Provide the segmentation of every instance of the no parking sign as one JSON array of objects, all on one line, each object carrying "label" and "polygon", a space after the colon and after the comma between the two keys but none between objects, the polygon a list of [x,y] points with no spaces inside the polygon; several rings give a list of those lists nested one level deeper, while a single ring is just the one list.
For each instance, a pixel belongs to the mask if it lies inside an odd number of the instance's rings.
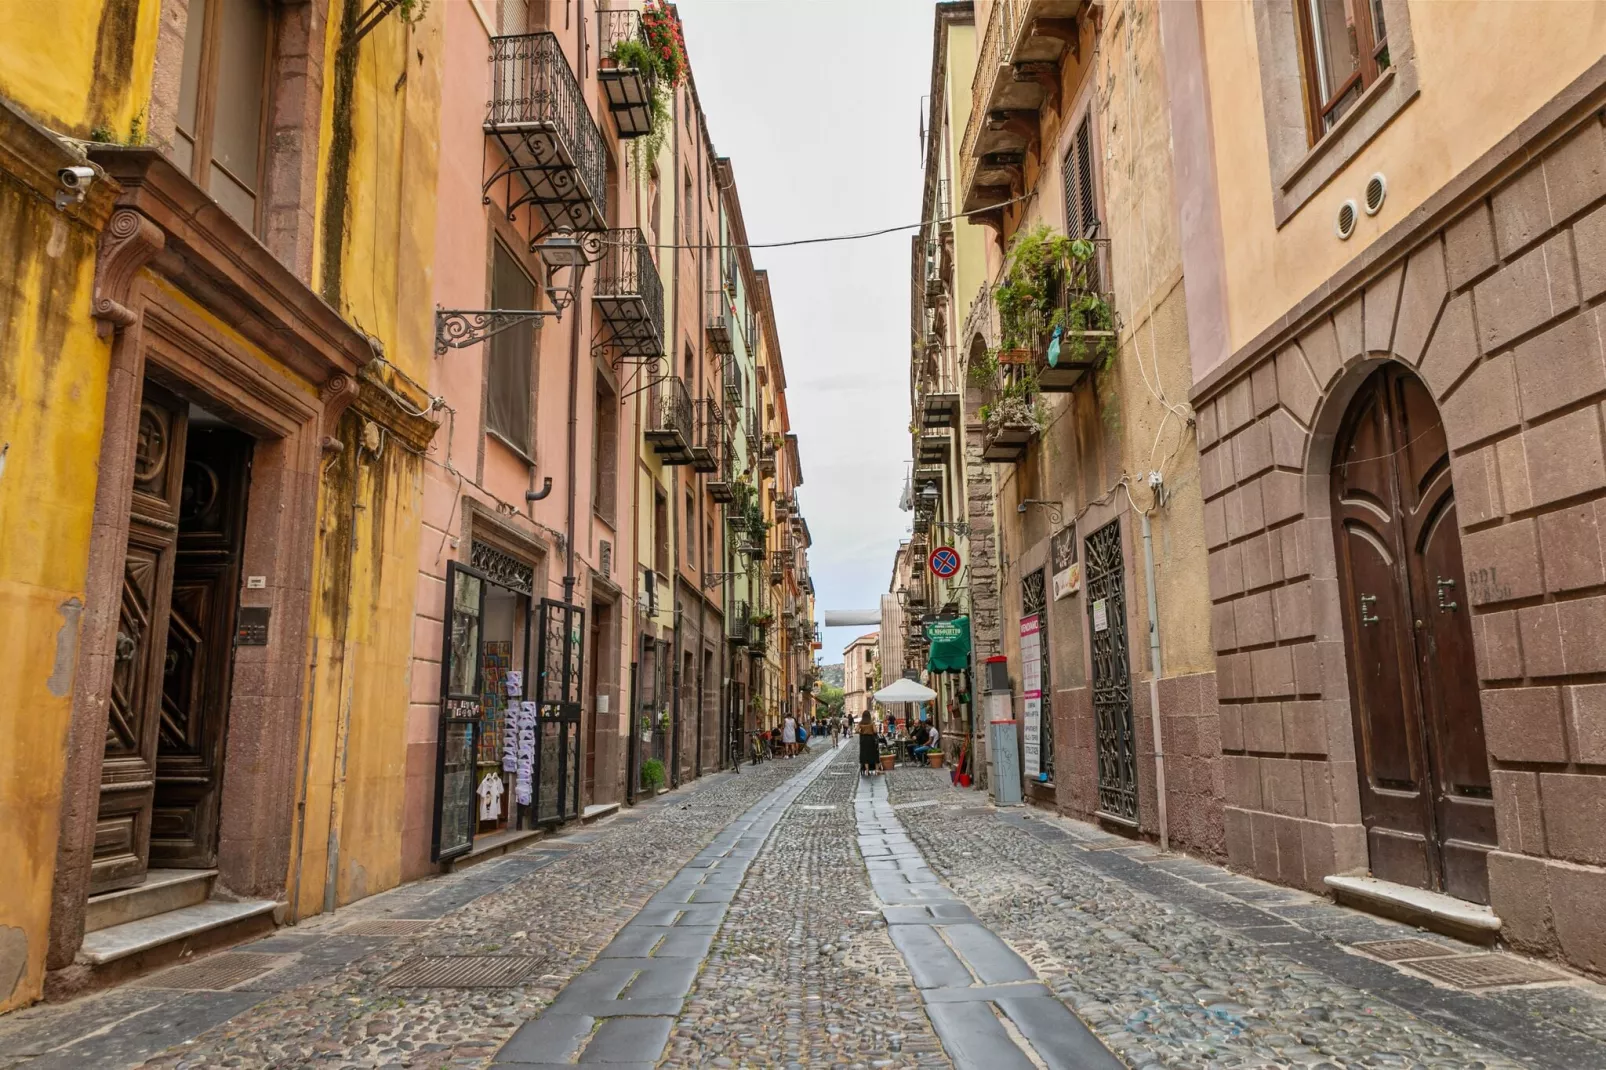
[{"label": "no parking sign", "polygon": [[939,578],[946,579],[953,577],[959,571],[961,564],[959,555],[953,547],[942,546],[934,549],[931,553],[929,559],[929,565],[933,574]]}]

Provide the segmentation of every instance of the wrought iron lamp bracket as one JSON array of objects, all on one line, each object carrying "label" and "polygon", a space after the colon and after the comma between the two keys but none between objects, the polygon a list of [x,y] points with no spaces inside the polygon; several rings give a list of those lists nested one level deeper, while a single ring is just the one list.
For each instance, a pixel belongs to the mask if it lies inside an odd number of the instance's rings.
[{"label": "wrought iron lamp bracket", "polygon": [[727,579],[748,574],[744,571],[734,571],[706,573],[700,578],[700,584],[703,589],[708,589],[723,583]]},{"label": "wrought iron lamp bracket", "polygon": [[1035,505],[1043,508],[1048,517],[1050,524],[1056,528],[1063,526],[1064,522],[1063,510],[1060,503],[1048,500],[1026,499],[1019,504],[1018,511],[1024,513],[1027,506]]},{"label": "wrought iron lamp bracket", "polygon": [[539,331],[541,319],[551,316],[560,316],[561,312],[542,310],[469,310],[436,308],[435,353],[441,357],[451,348],[461,348],[475,344],[521,324],[533,323]]}]

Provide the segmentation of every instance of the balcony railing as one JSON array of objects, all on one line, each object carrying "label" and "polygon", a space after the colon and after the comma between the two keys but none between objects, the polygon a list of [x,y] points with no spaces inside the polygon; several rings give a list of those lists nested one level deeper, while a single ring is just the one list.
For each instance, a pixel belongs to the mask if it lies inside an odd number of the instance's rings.
[{"label": "balcony railing", "polygon": [[724,426],[724,418],[719,406],[711,397],[697,400],[696,435],[691,448],[692,466],[696,471],[708,473],[717,472],[720,467],[720,455]]},{"label": "balcony railing", "polygon": [[628,40],[647,46],[640,15],[637,10],[599,11],[599,65],[598,76],[603,95],[613,116],[621,138],[636,138],[652,133],[652,102],[656,87],[656,71],[635,66],[620,66],[615,57],[616,47]]},{"label": "balcony railing", "polygon": [[722,380],[724,393],[727,404],[731,408],[733,419],[736,414],[736,408],[743,403],[743,386],[741,369],[735,360],[729,360],[724,363]]},{"label": "balcony railing", "polygon": [[731,476],[733,461],[732,441],[728,431],[720,427],[716,457],[718,466],[711,472],[706,486],[710,496],[715,502],[728,503],[734,501],[734,490]]},{"label": "balcony railing", "polygon": [[632,358],[655,358],[663,354],[663,290],[661,280],[644,235],[636,228],[610,230],[604,235],[603,254],[598,266],[594,298],[596,307],[610,336],[606,341],[617,348],[621,356]]},{"label": "balcony railing", "polygon": [[746,600],[733,600],[726,615],[726,637],[733,645],[742,646],[747,645],[750,635],[750,605]]},{"label": "balcony railing", "polygon": [[595,231],[606,227],[604,192],[605,160],[603,138],[590,113],[556,36],[549,32],[492,38],[492,96],[483,128],[499,145],[505,158],[485,185],[486,194],[499,180],[506,183],[507,211],[510,217],[526,204],[535,215],[535,239],[556,227]]},{"label": "balcony railing", "polygon": [[972,85],[971,112],[961,144],[960,180],[957,200],[962,212],[976,212],[1007,199],[1013,183],[1019,182],[1024,149],[1035,132],[1037,112],[1060,93],[1059,70],[1065,52],[1078,55],[1078,19],[1088,0],[995,0],[985,33]]},{"label": "balcony railing", "polygon": [[950,438],[947,429],[923,430],[919,432],[917,460],[920,465],[940,465],[947,464],[950,458]]},{"label": "balcony railing", "polygon": [[723,290],[718,289],[708,291],[705,295],[705,322],[708,339],[715,353],[724,356],[731,356],[734,352],[731,335],[731,316],[729,298]]},{"label": "balcony railing", "polygon": [[678,376],[668,375],[654,381],[650,394],[650,410],[644,436],[667,466],[685,464],[692,462],[692,446],[695,434],[694,409],[684,382]]},{"label": "balcony railing", "polygon": [[793,554],[789,551],[777,550],[771,551],[769,564],[771,584],[777,584],[783,581],[786,570],[791,569]]}]

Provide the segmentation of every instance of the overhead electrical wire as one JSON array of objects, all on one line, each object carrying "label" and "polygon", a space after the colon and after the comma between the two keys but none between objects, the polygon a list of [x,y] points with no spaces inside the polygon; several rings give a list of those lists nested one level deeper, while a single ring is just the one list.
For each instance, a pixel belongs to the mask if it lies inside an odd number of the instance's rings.
[{"label": "overhead electrical wire", "polygon": [[[773,242],[725,243],[699,243],[687,244],[663,242],[652,243],[654,248],[687,250],[770,249],[859,240],[910,230],[921,229],[927,226],[963,219],[1003,209],[1029,199],[1035,195],[1033,191],[987,207],[917,223],[893,226],[867,231]],[[612,244],[634,244],[622,240]]]}]

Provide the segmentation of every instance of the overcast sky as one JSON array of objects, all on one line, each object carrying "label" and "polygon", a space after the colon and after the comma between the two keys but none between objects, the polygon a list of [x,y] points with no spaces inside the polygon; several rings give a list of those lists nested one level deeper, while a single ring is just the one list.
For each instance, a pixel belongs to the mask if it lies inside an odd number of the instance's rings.
[{"label": "overcast sky", "polygon": [[[934,4],[923,0],[678,0],[691,64],[716,151],[732,160],[750,241],[755,244],[916,223],[920,214],[920,113],[929,84]],[[896,542],[908,531],[909,515],[897,509],[908,463],[909,245],[911,230],[876,238],[795,248],[753,250],[755,266],[768,269],[787,376],[789,412],[799,442],[804,479],[798,495],[814,541],[810,556],[820,609],[874,609],[888,585]],[[822,660],[840,661],[843,646],[870,627],[826,630]]]}]

